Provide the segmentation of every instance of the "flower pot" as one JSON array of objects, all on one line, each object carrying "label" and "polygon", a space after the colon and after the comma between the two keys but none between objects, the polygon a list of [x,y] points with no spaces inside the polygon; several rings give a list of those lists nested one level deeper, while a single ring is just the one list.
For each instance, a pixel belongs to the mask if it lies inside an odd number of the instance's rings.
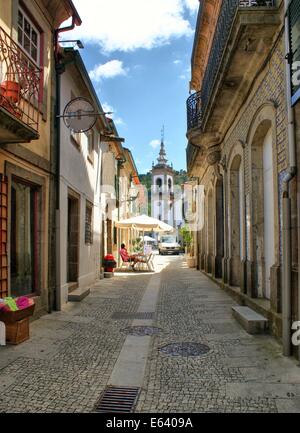
[{"label": "flower pot", "polygon": [[29,339],[29,317],[34,313],[35,304],[33,304],[28,307],[20,310],[14,311],[5,311],[2,307],[0,310],[0,321],[5,323],[6,331],[6,343],[11,344],[17,345]]},{"label": "flower pot", "polygon": [[195,257],[187,257],[186,259],[188,267],[191,268],[195,268],[196,264],[196,262]]},{"label": "flower pot", "polygon": [[4,311],[2,307],[2,309],[0,309],[0,321],[5,323],[6,325],[8,324],[12,324],[19,321],[29,317],[33,315],[35,304],[33,304],[26,308],[21,310],[13,311]]},{"label": "flower pot", "polygon": [[10,344],[16,345],[28,340],[30,336],[29,331],[29,319],[28,317],[13,323],[7,324],[6,327],[6,341],[9,345]]},{"label": "flower pot", "polygon": [[19,83],[12,81],[5,81],[1,83],[2,95],[5,98],[9,100],[14,103],[18,103],[20,99],[21,86]]},{"label": "flower pot", "polygon": [[116,262],[113,255],[110,254],[105,256],[103,261],[104,271],[107,272],[114,272],[114,267],[115,269],[117,264]]}]

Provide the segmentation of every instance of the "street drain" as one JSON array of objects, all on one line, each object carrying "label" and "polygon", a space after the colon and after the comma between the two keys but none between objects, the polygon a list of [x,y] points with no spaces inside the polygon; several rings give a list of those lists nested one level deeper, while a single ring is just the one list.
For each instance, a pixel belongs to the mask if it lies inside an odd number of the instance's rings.
[{"label": "street drain", "polygon": [[169,344],[159,349],[159,351],[168,355],[173,356],[186,356],[184,357],[200,356],[205,354],[209,352],[210,350],[209,346],[199,343],[194,343],[185,342],[181,343],[175,343]]},{"label": "street drain", "polygon": [[137,402],[138,397],[140,388],[132,387],[115,387],[111,386],[106,388],[96,405],[94,412],[99,413],[132,413],[134,409]]},{"label": "street drain", "polygon": [[161,329],[157,327],[147,326],[131,326],[133,327],[128,327],[123,330],[123,332],[125,332],[130,335],[139,336],[143,336],[148,335],[146,336],[156,335],[160,333],[161,331]]}]

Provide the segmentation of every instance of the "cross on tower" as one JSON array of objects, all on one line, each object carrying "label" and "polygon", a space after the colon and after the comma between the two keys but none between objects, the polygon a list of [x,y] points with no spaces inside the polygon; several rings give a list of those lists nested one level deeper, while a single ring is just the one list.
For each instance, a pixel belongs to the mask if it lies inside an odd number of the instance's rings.
[{"label": "cross on tower", "polygon": [[166,157],[166,153],[164,145],[164,137],[165,131],[164,124],[161,131],[161,146],[159,156],[157,160],[159,165],[167,166],[167,163],[168,161]]},{"label": "cross on tower", "polygon": [[164,125],[162,126],[161,135],[161,143],[164,143],[164,139],[165,129]]}]

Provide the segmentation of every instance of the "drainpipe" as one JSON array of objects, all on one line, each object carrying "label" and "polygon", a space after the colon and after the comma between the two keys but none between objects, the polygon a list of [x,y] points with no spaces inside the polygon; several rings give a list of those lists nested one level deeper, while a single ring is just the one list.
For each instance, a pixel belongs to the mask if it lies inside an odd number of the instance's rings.
[{"label": "drainpipe", "polygon": [[[286,88],[287,113],[288,119],[288,139],[289,167],[283,181],[282,212],[283,212],[282,231],[283,240],[282,245],[283,263],[282,286],[282,329],[283,351],[284,356],[291,356],[291,289],[292,271],[291,236],[291,199],[289,193],[289,184],[296,174],[296,150],[295,141],[294,112],[291,103],[291,67],[290,56],[287,54],[287,60],[285,64]],[[285,0],[285,43],[286,53],[290,53],[289,40],[289,33],[288,8],[289,0]]]},{"label": "drainpipe", "polygon": [[61,120],[58,116],[60,115],[61,95],[61,75],[65,72],[65,67],[59,56],[59,47],[58,42],[59,34],[73,30],[78,22],[74,13],[71,25],[66,27],[55,30],[54,41],[54,47],[56,78],[56,93],[55,116],[55,137],[56,157],[55,161],[56,169],[55,194],[56,199],[55,223],[55,289],[53,302],[55,306],[56,311],[60,311],[62,306],[61,303],[61,256],[60,245],[61,241],[60,236],[60,147]]}]

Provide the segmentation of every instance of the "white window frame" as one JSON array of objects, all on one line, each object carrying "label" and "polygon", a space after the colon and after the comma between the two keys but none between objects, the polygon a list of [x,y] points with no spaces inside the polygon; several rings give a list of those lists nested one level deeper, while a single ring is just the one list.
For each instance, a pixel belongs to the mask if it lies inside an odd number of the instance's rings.
[{"label": "white window frame", "polygon": [[[40,55],[41,43],[41,33],[29,17],[21,6],[20,5],[18,9],[17,26],[17,35],[18,33],[17,40],[18,44],[22,49],[25,54],[29,57],[31,61],[39,67],[40,67],[41,61]],[[24,24],[22,29],[19,25],[19,11],[23,16],[23,20],[24,18],[27,20],[31,27],[31,33],[33,29],[36,32],[37,36],[37,43],[36,47],[37,51],[37,57],[36,61],[32,56],[31,53],[31,49],[32,45],[34,45],[31,38],[30,39],[30,53],[25,49],[24,44],[24,37],[25,33]],[[22,43],[19,42],[19,29],[21,29],[22,33]]]}]

